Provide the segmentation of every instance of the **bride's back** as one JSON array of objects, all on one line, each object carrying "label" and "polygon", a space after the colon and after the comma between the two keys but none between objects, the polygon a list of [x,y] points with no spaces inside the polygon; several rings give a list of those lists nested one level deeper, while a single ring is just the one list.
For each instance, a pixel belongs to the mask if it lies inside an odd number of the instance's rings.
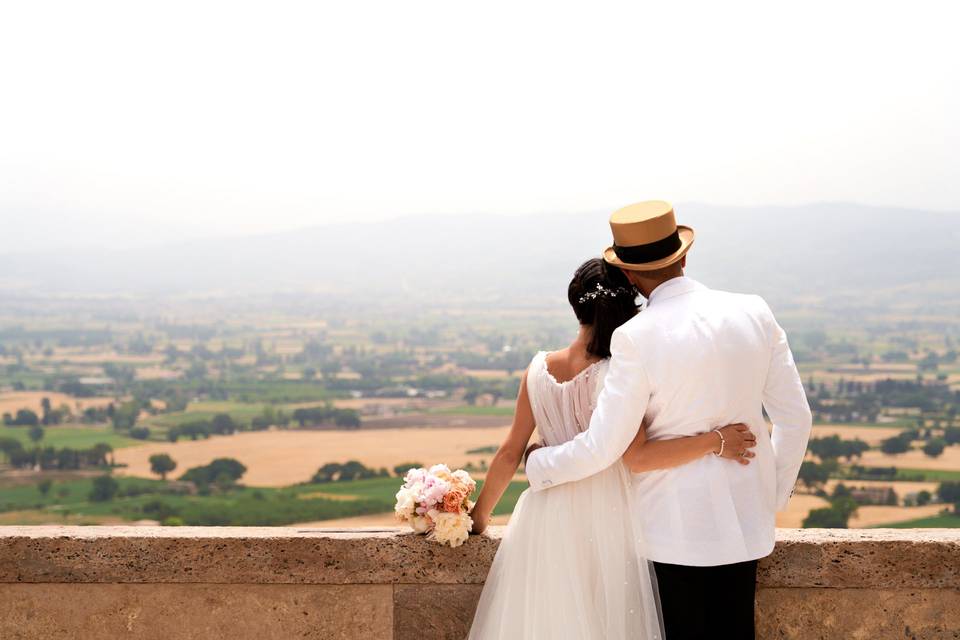
[{"label": "bride's back", "polygon": [[541,440],[547,445],[557,445],[572,439],[579,433],[587,429],[607,370],[608,360],[604,359],[591,364],[571,358],[560,357],[557,361],[557,372],[563,382],[559,381],[550,371],[547,364],[548,352],[540,352],[532,360],[527,376],[528,393],[534,417]]}]

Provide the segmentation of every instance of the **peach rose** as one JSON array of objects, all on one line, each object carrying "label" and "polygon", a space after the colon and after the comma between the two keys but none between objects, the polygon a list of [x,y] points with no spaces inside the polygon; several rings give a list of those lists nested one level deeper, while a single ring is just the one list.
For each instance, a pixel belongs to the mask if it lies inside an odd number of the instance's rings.
[{"label": "peach rose", "polygon": [[443,501],[443,511],[449,513],[461,513],[463,502],[466,497],[465,492],[455,490],[447,493]]}]

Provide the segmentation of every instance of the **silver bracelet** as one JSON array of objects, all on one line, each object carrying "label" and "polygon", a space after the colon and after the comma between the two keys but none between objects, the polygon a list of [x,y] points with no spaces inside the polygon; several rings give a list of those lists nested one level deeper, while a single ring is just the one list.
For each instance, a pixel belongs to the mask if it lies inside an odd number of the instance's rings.
[{"label": "silver bracelet", "polygon": [[721,444],[719,452],[715,452],[715,456],[722,457],[724,451],[725,445],[725,438],[720,430],[714,430],[715,433],[717,433],[721,440]]}]

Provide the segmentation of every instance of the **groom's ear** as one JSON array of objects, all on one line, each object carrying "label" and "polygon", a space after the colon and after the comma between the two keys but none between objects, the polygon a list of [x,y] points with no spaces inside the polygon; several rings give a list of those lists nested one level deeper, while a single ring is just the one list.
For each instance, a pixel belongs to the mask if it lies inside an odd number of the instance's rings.
[{"label": "groom's ear", "polygon": [[630,283],[635,287],[640,288],[640,284],[638,283],[637,278],[636,272],[626,269],[621,269],[621,271]]}]

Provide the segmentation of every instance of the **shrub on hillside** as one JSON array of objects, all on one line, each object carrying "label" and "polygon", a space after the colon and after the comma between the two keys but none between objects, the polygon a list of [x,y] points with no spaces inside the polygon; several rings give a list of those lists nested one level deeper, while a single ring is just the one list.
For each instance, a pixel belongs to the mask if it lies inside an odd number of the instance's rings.
[{"label": "shrub on hillside", "polygon": [[933,458],[939,457],[944,452],[946,444],[944,440],[936,438],[927,442],[923,447],[924,454]]},{"label": "shrub on hillside", "polygon": [[149,438],[150,432],[149,428],[144,426],[139,426],[137,427],[133,427],[130,431],[130,436],[135,439],[143,440],[147,440]]},{"label": "shrub on hillside", "polygon": [[107,474],[94,479],[91,491],[89,495],[89,500],[93,502],[104,502],[112,500],[116,495],[119,489],[119,485],[115,479]]}]

